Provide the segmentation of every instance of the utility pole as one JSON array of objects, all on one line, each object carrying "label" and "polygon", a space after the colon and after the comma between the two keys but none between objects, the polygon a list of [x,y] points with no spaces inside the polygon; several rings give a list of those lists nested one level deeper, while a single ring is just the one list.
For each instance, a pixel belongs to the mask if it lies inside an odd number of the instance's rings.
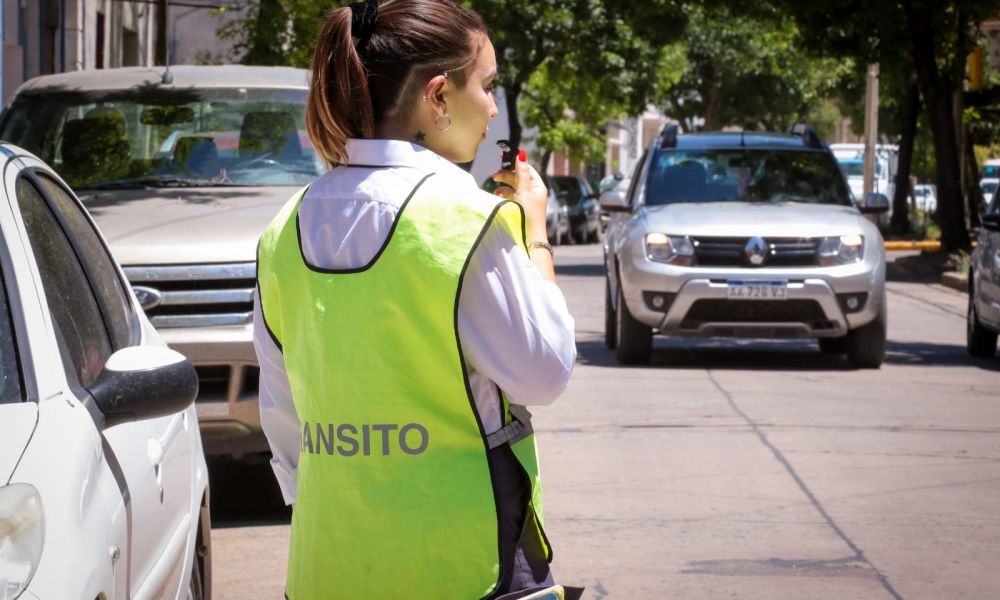
[{"label": "utility pole", "polygon": [[154,60],[156,65],[167,65],[168,37],[168,6],[169,0],[158,0],[156,7],[156,32],[155,55]]},{"label": "utility pole", "polygon": [[863,192],[865,199],[874,189],[874,180],[877,151],[879,75],[879,63],[868,64],[866,81],[865,104],[864,137]]}]

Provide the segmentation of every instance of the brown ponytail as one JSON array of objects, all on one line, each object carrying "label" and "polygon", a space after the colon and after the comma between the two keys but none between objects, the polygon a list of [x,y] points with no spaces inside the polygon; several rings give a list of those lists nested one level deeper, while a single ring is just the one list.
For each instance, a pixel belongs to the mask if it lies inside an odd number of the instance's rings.
[{"label": "brown ponytail", "polygon": [[466,84],[465,68],[475,61],[482,46],[482,38],[477,33],[486,34],[486,27],[478,14],[449,0],[389,0],[378,7],[375,30],[368,39],[352,39],[352,10],[348,7],[333,9],[319,35],[311,67],[311,84],[306,107],[306,127],[316,151],[330,167],[348,163],[346,144],[349,138],[372,139],[378,124],[390,119],[406,120],[409,101],[431,77],[447,72],[450,80],[460,87]]}]

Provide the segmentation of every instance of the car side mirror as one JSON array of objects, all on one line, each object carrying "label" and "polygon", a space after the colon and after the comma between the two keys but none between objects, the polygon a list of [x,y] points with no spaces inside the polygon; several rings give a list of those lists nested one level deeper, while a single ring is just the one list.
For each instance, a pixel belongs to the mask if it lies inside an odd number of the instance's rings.
[{"label": "car side mirror", "polygon": [[887,212],[890,206],[888,198],[883,194],[875,192],[870,192],[865,198],[860,207],[861,212],[866,214],[873,213],[880,213]]},{"label": "car side mirror", "polygon": [[193,366],[187,358],[175,351],[164,347],[150,346],[135,346],[121,349],[111,355],[106,362],[102,371],[88,389],[104,419],[102,430],[123,423],[165,416],[182,411],[193,403],[198,391],[198,378]]},{"label": "car side mirror", "polygon": [[607,191],[600,195],[599,199],[599,203],[603,211],[610,213],[617,212],[630,212],[631,208],[626,200],[624,192],[618,189],[613,189]]},{"label": "car side mirror", "polygon": [[1000,212],[996,212],[992,213],[988,213],[982,217],[982,227],[987,230],[996,232],[1000,232]]}]

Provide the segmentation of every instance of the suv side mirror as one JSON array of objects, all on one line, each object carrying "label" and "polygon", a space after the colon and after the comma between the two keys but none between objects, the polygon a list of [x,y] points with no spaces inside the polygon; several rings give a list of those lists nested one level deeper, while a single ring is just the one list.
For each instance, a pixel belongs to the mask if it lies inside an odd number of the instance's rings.
[{"label": "suv side mirror", "polygon": [[865,198],[860,207],[861,213],[880,213],[887,212],[890,206],[888,198],[883,194],[875,192],[870,192]]},{"label": "suv side mirror", "polygon": [[599,203],[603,211],[610,213],[617,212],[630,212],[631,208],[628,203],[622,190],[615,188],[602,193],[599,198]]},{"label": "suv side mirror", "polygon": [[102,430],[122,423],[159,417],[180,412],[193,403],[198,391],[198,377],[190,361],[178,352],[164,347],[148,346],[137,346],[120,349],[109,357],[102,371],[88,389],[104,419]]},{"label": "suv side mirror", "polygon": [[988,213],[982,217],[982,227],[987,230],[996,232],[1000,232],[1000,212],[996,212],[992,213]]}]

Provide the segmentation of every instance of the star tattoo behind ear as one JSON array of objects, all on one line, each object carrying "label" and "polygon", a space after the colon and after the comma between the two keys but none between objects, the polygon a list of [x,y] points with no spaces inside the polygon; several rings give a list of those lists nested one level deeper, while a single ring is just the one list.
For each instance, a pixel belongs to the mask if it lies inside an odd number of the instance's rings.
[{"label": "star tattoo behind ear", "polygon": [[417,142],[421,142],[425,141],[426,135],[425,133],[419,130],[418,131],[415,135],[413,139]]}]

